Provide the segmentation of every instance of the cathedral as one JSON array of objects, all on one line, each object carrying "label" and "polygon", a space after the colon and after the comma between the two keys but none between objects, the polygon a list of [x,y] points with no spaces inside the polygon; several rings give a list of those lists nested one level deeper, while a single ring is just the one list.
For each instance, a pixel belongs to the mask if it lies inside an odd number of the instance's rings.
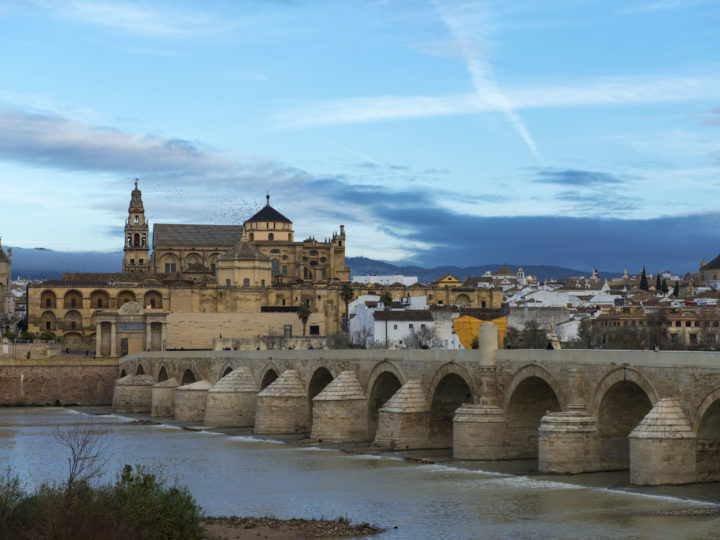
[{"label": "cathedral", "polygon": [[[311,237],[295,241],[292,221],[270,205],[269,194],[261,209],[241,225],[153,224],[152,236],[137,180],[132,191],[124,229],[122,271],[115,273],[65,273],[62,279],[30,284],[28,288],[28,330],[37,334],[51,331],[67,350],[96,352],[97,356],[116,357],[139,351],[175,349],[210,349],[225,338],[251,343],[302,336],[307,328],[309,337],[341,335],[345,306],[340,294],[342,284],[350,281],[350,268],[345,266],[346,237],[344,227],[322,242]],[[498,307],[502,301],[502,292],[483,289],[440,289],[419,285],[409,288],[397,284],[388,288],[396,300],[406,296],[427,295],[430,303]],[[298,306],[304,303],[310,306],[310,317],[304,325],[298,317]],[[377,292],[375,285],[355,285],[355,295]]]}]

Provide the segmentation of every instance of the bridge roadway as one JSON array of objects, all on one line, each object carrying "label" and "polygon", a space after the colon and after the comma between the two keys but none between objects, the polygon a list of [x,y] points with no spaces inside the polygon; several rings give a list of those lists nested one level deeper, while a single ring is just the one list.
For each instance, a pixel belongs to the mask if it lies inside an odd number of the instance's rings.
[{"label": "bridge roadway", "polygon": [[677,484],[720,480],[720,352],[580,350],[497,350],[495,326],[487,323],[480,328],[479,350],[306,350],[142,352],[121,358],[112,406],[119,412],[150,412],[158,416],[173,416],[180,421],[218,426],[253,426],[256,433],[310,433],[312,438],[327,443],[370,441],[377,446],[390,449],[452,448],[455,458],[489,460],[538,458],[540,471],[566,473],[629,469],[633,484]]}]

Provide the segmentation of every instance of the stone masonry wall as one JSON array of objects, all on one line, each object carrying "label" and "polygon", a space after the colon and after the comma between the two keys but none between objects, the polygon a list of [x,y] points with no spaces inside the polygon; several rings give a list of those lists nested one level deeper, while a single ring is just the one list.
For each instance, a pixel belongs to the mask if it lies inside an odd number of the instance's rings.
[{"label": "stone masonry wall", "polygon": [[0,362],[0,406],[61,405],[108,405],[112,404],[114,384],[118,371],[117,362],[100,360],[64,362],[57,360],[52,363],[32,360],[23,362]]}]

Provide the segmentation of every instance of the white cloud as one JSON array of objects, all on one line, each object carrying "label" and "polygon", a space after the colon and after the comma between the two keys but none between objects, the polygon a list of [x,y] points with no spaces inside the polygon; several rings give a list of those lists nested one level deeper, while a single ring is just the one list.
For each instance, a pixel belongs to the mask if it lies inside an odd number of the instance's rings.
[{"label": "white cloud", "polygon": [[505,112],[509,100],[514,110],[541,108],[556,108],[595,105],[618,105],[660,103],[720,97],[720,77],[681,77],[673,78],[651,77],[607,77],[558,85],[507,86],[504,93],[487,91],[483,94],[461,94],[441,96],[404,96],[356,97],[329,101],[313,104],[301,110],[287,111],[279,116],[280,123],[286,127],[315,127],[425,117],[473,114],[488,112]]}]

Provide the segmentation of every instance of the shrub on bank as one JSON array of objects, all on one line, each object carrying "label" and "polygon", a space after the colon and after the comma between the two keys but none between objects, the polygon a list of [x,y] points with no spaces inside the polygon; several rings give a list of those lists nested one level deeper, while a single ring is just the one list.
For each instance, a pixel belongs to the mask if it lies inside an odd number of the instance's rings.
[{"label": "shrub on bank", "polygon": [[82,538],[102,538],[110,540],[121,540],[200,539],[204,537],[200,522],[203,516],[202,511],[186,487],[169,486],[142,468],[126,465],[114,484],[93,487],[84,482],[75,483],[68,487],[45,484],[30,494],[23,488],[19,479],[9,471],[0,480],[0,539],[22,539],[51,538],[60,540]]}]

